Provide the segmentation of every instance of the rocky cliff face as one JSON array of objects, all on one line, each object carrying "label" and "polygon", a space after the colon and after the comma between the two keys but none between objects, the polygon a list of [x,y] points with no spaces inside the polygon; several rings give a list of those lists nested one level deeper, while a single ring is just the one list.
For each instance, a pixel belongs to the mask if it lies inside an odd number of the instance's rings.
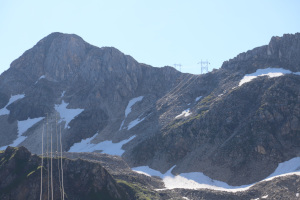
[{"label": "rocky cliff face", "polygon": [[298,41],[300,40],[300,33],[294,34],[286,34],[281,37],[272,37],[268,45],[256,48],[240,54],[234,58],[224,62],[222,66],[223,69],[229,69],[233,71],[241,71],[245,73],[250,73],[254,72],[257,68],[266,68],[271,66],[276,67],[284,67],[293,71],[299,71],[300,63],[299,57],[299,53],[300,45]]},{"label": "rocky cliff face", "polygon": [[[0,147],[11,144],[20,137],[20,124],[29,119],[41,119],[21,133],[25,138],[19,145],[23,145],[35,153],[41,153],[41,132],[56,132],[56,127],[61,127],[64,151],[68,151],[76,143],[83,141],[87,145],[100,144],[104,141],[121,142],[129,138],[133,139],[121,146],[125,153],[121,154],[130,167],[147,165],[164,173],[176,164],[172,174],[187,172],[202,172],[212,178],[224,181],[232,185],[242,185],[252,183],[267,177],[281,163],[299,155],[299,145],[300,93],[299,89],[300,75],[293,73],[274,78],[263,76],[241,85],[240,81],[247,74],[253,73],[260,69],[273,68],[283,68],[292,72],[300,72],[300,33],[279,37],[273,37],[268,45],[256,48],[223,63],[222,68],[203,75],[183,74],[170,67],[155,68],[138,62],[114,48],[107,47],[99,48],[84,42],[79,36],[57,33],[53,33],[40,41],[33,47],[12,63],[10,68],[0,76],[0,125],[3,130],[0,135]],[[78,112],[74,117],[69,118],[66,112],[71,115]],[[101,151],[101,147],[92,150]]]}]

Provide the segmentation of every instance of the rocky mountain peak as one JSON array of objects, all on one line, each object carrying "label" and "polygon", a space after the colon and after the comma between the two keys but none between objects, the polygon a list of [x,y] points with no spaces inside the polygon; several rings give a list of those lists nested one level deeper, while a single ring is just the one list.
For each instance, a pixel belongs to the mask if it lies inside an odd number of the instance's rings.
[{"label": "rocky mountain peak", "polygon": [[17,59],[11,64],[11,68],[22,72],[26,74],[31,78],[35,79],[40,76],[45,75],[52,79],[57,80],[63,80],[66,73],[70,72],[70,74],[74,73],[74,69],[78,68],[83,61],[86,53],[86,49],[88,44],[83,41],[79,36],[75,35],[66,34],[58,33],[53,33],[39,41],[34,47],[26,51],[22,56]]},{"label": "rocky mountain peak", "polygon": [[129,56],[126,56],[121,52],[115,48],[111,47],[107,47],[99,48],[91,45],[86,42],[80,37],[74,34],[52,33],[41,40],[32,48],[28,50],[11,64],[11,68],[26,74],[29,79],[35,80],[44,75],[48,80],[57,81],[62,81],[70,79],[74,79],[74,77],[81,76],[87,80],[91,79],[89,71],[92,71],[93,74],[98,74],[107,71],[111,72],[120,70],[124,72],[127,62],[136,63],[134,59]]},{"label": "rocky mountain peak", "polygon": [[295,71],[299,71],[300,69],[300,59],[299,55],[300,49],[300,33],[295,33],[297,34],[284,34],[283,37],[272,37],[270,43],[268,44],[267,51],[267,55],[273,58],[273,59],[283,63],[288,63],[291,65],[295,65],[291,70]]},{"label": "rocky mountain peak", "polygon": [[88,44],[84,42],[81,38],[75,35],[60,34],[53,40],[49,48],[44,61],[44,67],[45,75],[53,75],[55,72],[55,76],[58,80],[62,80],[66,77],[70,76],[75,73],[85,59],[86,53],[87,48]]},{"label": "rocky mountain peak", "polygon": [[288,69],[294,72],[300,71],[300,58],[299,54],[300,50],[300,32],[295,34],[285,34],[281,37],[272,37],[268,45],[261,46],[240,54],[239,54],[234,58],[224,62],[221,68],[226,70],[242,72],[243,73],[254,73],[257,69],[261,69],[270,67],[277,68],[281,68],[284,66],[285,69]]}]

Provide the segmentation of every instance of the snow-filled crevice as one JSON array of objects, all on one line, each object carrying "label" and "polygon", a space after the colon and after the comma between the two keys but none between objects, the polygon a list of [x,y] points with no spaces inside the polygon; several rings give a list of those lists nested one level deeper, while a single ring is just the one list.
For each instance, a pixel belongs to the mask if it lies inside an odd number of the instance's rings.
[{"label": "snow-filled crevice", "polygon": [[195,98],[195,102],[197,102],[203,97],[201,96]]},{"label": "snow-filled crevice", "polygon": [[[131,110],[132,106],[138,102],[143,100],[144,96],[138,96],[140,97],[136,97],[130,100],[125,110],[125,117],[120,126],[119,130],[121,130],[125,128],[124,125],[125,121],[127,117],[131,112]],[[127,128],[128,130],[142,121],[145,119],[139,120],[138,118],[136,122],[134,119],[135,122],[132,121],[131,124],[132,122],[131,128],[130,127],[129,129],[129,124]]]},{"label": "snow-filled crevice", "polygon": [[31,119],[29,118],[26,120],[21,121],[17,121],[18,123],[18,134],[17,139],[14,140],[12,144],[5,146],[1,147],[0,150],[4,150],[8,146],[16,147],[17,146],[24,141],[27,137],[22,135],[24,133],[35,124],[45,118],[43,117],[38,117],[40,118],[35,118]]},{"label": "snow-filled crevice", "polygon": [[82,112],[85,110],[83,109],[78,108],[76,109],[69,109],[66,107],[70,104],[69,103],[65,103],[64,100],[63,100],[61,104],[57,105],[55,105],[55,109],[60,115],[60,119],[59,123],[63,121],[65,121],[65,129],[67,128],[71,128],[68,125],[74,118]]},{"label": "snow-filled crevice", "polygon": [[39,78],[35,83],[36,85],[39,81],[40,80],[45,78],[45,75],[43,75],[40,77]]},{"label": "snow-filled crevice", "polygon": [[74,145],[70,148],[69,152],[87,152],[102,151],[102,153],[105,153],[111,155],[116,155],[120,156],[126,151],[122,149],[122,146],[130,141],[135,138],[135,135],[130,137],[130,138],[123,140],[117,143],[113,143],[112,141],[105,141],[95,144],[94,144],[90,142],[99,134],[97,132],[95,135],[90,138],[84,139],[81,142],[73,144]]},{"label": "snow-filled crevice", "polygon": [[14,102],[25,97],[25,94],[17,94],[19,95],[14,95],[10,97],[9,101],[4,108],[0,109],[0,115],[9,115],[10,113],[11,112],[7,109],[7,105],[8,106]]},{"label": "snow-filled crevice", "polygon": [[141,119],[139,118],[138,118],[132,121],[128,124],[127,130],[129,130],[140,123],[141,122],[145,119],[145,117]]}]

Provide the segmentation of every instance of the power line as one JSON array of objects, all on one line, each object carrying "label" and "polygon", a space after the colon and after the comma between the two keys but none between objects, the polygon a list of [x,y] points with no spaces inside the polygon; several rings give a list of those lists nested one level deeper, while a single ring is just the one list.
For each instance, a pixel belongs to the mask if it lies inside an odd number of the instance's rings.
[{"label": "power line", "polygon": [[[57,143],[56,141],[57,145],[56,154],[58,166],[59,183],[59,189],[62,194],[61,178],[60,162],[59,153],[59,140],[57,128],[57,112],[56,114],[56,135]],[[61,196],[62,198],[62,195]]]},{"label": "power line", "polygon": [[62,179],[62,196],[63,198],[62,199],[64,200],[64,191],[63,176],[63,172],[62,157],[62,148],[61,133],[61,125],[60,127],[60,141],[61,155],[61,169],[62,177],[61,175]]},{"label": "power line", "polygon": [[53,148],[52,141],[52,134],[53,136],[52,131],[52,126],[50,126],[50,132],[51,140],[50,142],[51,146],[51,150],[50,154],[51,158],[50,157],[51,163],[51,200],[53,200],[53,150],[52,146]]},{"label": "power line", "polygon": [[47,173],[48,183],[47,187],[48,195],[48,199],[50,199],[50,184],[49,169],[49,144],[48,146],[49,141],[47,140],[49,140],[48,129],[48,112],[47,114],[46,131],[47,141],[46,139],[47,145],[47,154],[46,152],[47,160]]},{"label": "power line", "polygon": [[43,142],[44,128],[44,124],[43,122],[42,136],[42,159],[41,163],[42,161],[41,166],[41,186],[40,190],[41,188],[40,193],[40,200],[42,200],[42,191],[43,183],[42,185],[43,179],[43,172],[42,174],[43,166]]}]

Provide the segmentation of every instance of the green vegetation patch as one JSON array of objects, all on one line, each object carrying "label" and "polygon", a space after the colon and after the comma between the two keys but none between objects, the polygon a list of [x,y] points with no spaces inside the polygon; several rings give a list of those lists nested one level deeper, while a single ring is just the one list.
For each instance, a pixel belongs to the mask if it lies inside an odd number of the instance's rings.
[{"label": "green vegetation patch", "polygon": [[28,177],[32,174],[36,172],[35,170],[33,171],[28,174],[27,173],[27,177]]},{"label": "green vegetation patch", "polygon": [[152,191],[144,187],[143,186],[136,183],[130,183],[124,180],[116,179],[117,183],[128,191],[128,189],[130,194],[131,192],[131,196],[133,196],[138,200],[148,200],[159,199],[159,195]]},{"label": "green vegetation patch", "polygon": [[10,159],[14,158],[15,154],[16,156],[16,152],[15,150],[11,156],[10,156],[9,160],[12,160]]},{"label": "green vegetation patch", "polygon": [[205,105],[210,104],[212,104],[210,103],[214,100],[214,96],[213,95],[209,95],[207,96],[200,101],[201,104],[207,104]]},{"label": "green vegetation patch", "polygon": [[202,110],[200,114],[196,115],[185,120],[179,120],[181,121],[175,120],[169,124],[168,128],[166,129],[175,129],[188,123],[194,120],[198,119],[198,120],[203,117],[205,116],[205,114],[210,110]]},{"label": "green vegetation patch", "polygon": [[4,157],[0,160],[0,167],[5,164],[8,160]]},{"label": "green vegetation patch", "polygon": [[28,177],[40,169],[41,169],[42,166],[38,166],[36,169],[27,174],[27,178]]}]

